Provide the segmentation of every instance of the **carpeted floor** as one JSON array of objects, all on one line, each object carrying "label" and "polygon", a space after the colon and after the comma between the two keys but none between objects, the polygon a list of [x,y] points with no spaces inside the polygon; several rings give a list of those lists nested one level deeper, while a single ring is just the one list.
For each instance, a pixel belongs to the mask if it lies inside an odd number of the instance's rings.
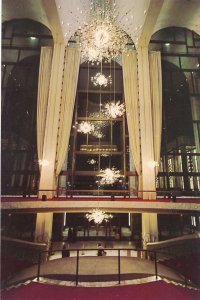
[{"label": "carpeted floor", "polygon": [[2,300],[71,300],[131,300],[196,300],[200,300],[200,291],[192,290],[178,286],[173,285],[160,280],[158,281],[147,283],[131,285],[108,287],[71,287],[46,284],[42,283],[32,282],[26,285],[23,285],[19,287],[8,290],[4,290],[2,293]]}]

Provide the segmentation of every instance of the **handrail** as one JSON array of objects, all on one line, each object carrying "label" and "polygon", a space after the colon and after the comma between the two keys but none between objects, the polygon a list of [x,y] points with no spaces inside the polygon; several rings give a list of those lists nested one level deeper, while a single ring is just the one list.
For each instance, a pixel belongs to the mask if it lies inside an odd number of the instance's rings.
[{"label": "handrail", "polygon": [[[142,257],[148,258],[148,253],[150,258],[154,260],[155,276],[157,281],[158,276],[162,277],[161,278],[164,276],[159,275],[158,266],[158,260],[157,258],[159,253],[164,254],[162,252],[149,250],[145,249],[131,248],[114,248],[116,249],[110,248],[104,248],[108,251],[109,250],[114,250],[118,251],[118,282],[120,285],[121,281],[121,251],[124,250],[135,251],[139,252],[143,252],[146,254]],[[80,258],[79,253],[81,249],[73,248],[68,249],[71,251],[76,251],[77,255],[76,256],[76,266],[75,283],[77,287],[79,280],[79,262]],[[41,280],[40,279],[40,272],[42,259],[42,254],[44,253],[49,254],[50,251],[45,250],[47,251],[40,251],[39,253],[38,260],[37,277],[37,281]],[[191,284],[191,280],[186,277],[187,276],[181,275],[184,280],[185,287],[190,286],[194,286]],[[98,248],[84,248],[84,252],[87,251],[91,251],[93,250],[98,251]],[[54,252],[62,252],[62,249],[56,249],[58,250],[54,250]],[[149,255],[152,254],[154,255]]]},{"label": "handrail", "polygon": [[[118,282],[120,285],[121,281],[121,251],[126,250],[128,250],[140,252],[145,252],[146,254],[145,256],[147,257],[148,252],[149,254],[152,253],[154,258],[155,266],[155,272],[156,280],[158,277],[157,258],[155,251],[150,251],[145,249],[127,248],[114,248],[116,249],[110,248],[106,248],[105,247],[106,251],[113,250],[111,251],[116,250],[118,253]],[[77,287],[79,280],[79,258],[80,260],[79,252],[81,249],[74,248],[70,248],[69,251],[74,251],[77,253],[76,258],[76,268],[75,281]],[[37,277],[37,281],[39,281],[40,275],[41,264],[42,260],[41,261],[42,254],[49,254],[50,251],[46,251],[48,250],[44,251],[40,251],[39,253],[38,260]],[[98,251],[98,248],[84,248],[84,251]],[[58,250],[54,250],[54,252],[62,252],[62,249],[56,249]]]}]

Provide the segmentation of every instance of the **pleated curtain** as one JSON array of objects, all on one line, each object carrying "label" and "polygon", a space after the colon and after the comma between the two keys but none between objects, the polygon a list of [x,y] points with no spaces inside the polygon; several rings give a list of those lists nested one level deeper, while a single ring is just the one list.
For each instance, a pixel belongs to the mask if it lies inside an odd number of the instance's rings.
[{"label": "pleated curtain", "polygon": [[139,118],[138,97],[138,91],[137,68],[137,60],[136,51],[130,49],[127,53],[123,53],[122,58],[123,79],[125,99],[126,111],[128,127],[129,134],[129,138],[130,152],[132,156],[136,170],[139,176],[139,180],[140,182],[141,169],[140,146]]},{"label": "pleated curtain", "polygon": [[75,100],[77,87],[78,78],[80,61],[80,50],[77,48],[66,48],[65,58],[64,63],[64,73],[62,89],[61,95],[60,118],[58,132],[57,148],[56,159],[56,178],[62,169],[68,150],[73,114]]},{"label": "pleated curtain", "polygon": [[40,60],[39,75],[38,86],[37,107],[37,139],[38,159],[42,161],[43,155],[43,150],[45,131],[46,122],[47,110],[47,105],[49,93],[50,78],[51,76],[52,59],[53,49],[50,47],[42,47],[41,50]]},{"label": "pleated curtain", "polygon": [[[152,107],[153,129],[153,133],[154,155],[154,160],[157,162],[161,161],[160,160],[161,138],[162,134],[162,77],[161,60],[161,56],[160,52],[152,51],[149,54],[150,79],[151,95]],[[156,175],[157,175],[159,167],[155,167]]]}]

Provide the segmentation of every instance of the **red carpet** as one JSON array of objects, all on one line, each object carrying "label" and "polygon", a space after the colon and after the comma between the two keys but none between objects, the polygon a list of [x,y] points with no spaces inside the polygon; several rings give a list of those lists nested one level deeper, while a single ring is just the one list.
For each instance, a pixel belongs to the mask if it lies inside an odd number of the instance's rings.
[{"label": "red carpet", "polygon": [[198,254],[192,254],[184,257],[180,257],[173,259],[169,259],[162,262],[161,263],[177,271],[186,277],[186,278],[191,280],[191,281],[199,286],[200,286],[200,255]]},{"label": "red carpet", "polygon": [[16,288],[12,288],[11,290],[2,292],[2,300],[71,300],[200,300],[200,291],[191,290],[170,284],[166,283],[163,281],[158,281],[156,282],[146,283],[142,284],[121,286],[107,287],[92,287],[88,288],[84,287],[67,287],[55,285],[43,284],[33,282],[27,285]]}]

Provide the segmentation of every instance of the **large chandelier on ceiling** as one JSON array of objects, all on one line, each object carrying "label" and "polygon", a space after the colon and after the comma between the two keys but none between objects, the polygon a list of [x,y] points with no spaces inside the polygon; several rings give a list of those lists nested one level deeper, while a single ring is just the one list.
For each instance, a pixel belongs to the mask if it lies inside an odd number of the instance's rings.
[{"label": "large chandelier on ceiling", "polygon": [[96,182],[101,186],[104,185],[111,185],[118,181],[120,182],[120,177],[121,179],[122,175],[120,175],[120,171],[115,169],[114,167],[111,168],[101,169],[97,176],[101,178]]},{"label": "large chandelier on ceiling", "polygon": [[94,221],[95,225],[96,223],[97,225],[102,223],[103,221],[108,222],[109,220],[109,219],[113,218],[113,215],[109,214],[108,214],[105,212],[97,208],[94,209],[90,212],[86,214],[86,218],[87,218],[89,222]]},{"label": "large chandelier on ceiling", "polygon": [[121,104],[120,105],[120,101],[115,102],[117,103],[113,102],[110,102],[105,105],[105,115],[109,117],[114,118],[120,117],[124,114],[125,110],[125,107],[123,103]]},{"label": "large chandelier on ceiling", "polygon": [[123,52],[126,50],[126,46],[128,42],[128,36],[124,31],[120,29],[114,24],[115,20],[114,8],[112,6],[110,1],[107,5],[103,7],[99,5],[91,7],[91,20],[89,23],[85,23],[82,27],[77,30],[76,36],[80,45],[81,53],[84,60],[91,61],[100,61],[104,60],[108,61],[119,56]]}]

